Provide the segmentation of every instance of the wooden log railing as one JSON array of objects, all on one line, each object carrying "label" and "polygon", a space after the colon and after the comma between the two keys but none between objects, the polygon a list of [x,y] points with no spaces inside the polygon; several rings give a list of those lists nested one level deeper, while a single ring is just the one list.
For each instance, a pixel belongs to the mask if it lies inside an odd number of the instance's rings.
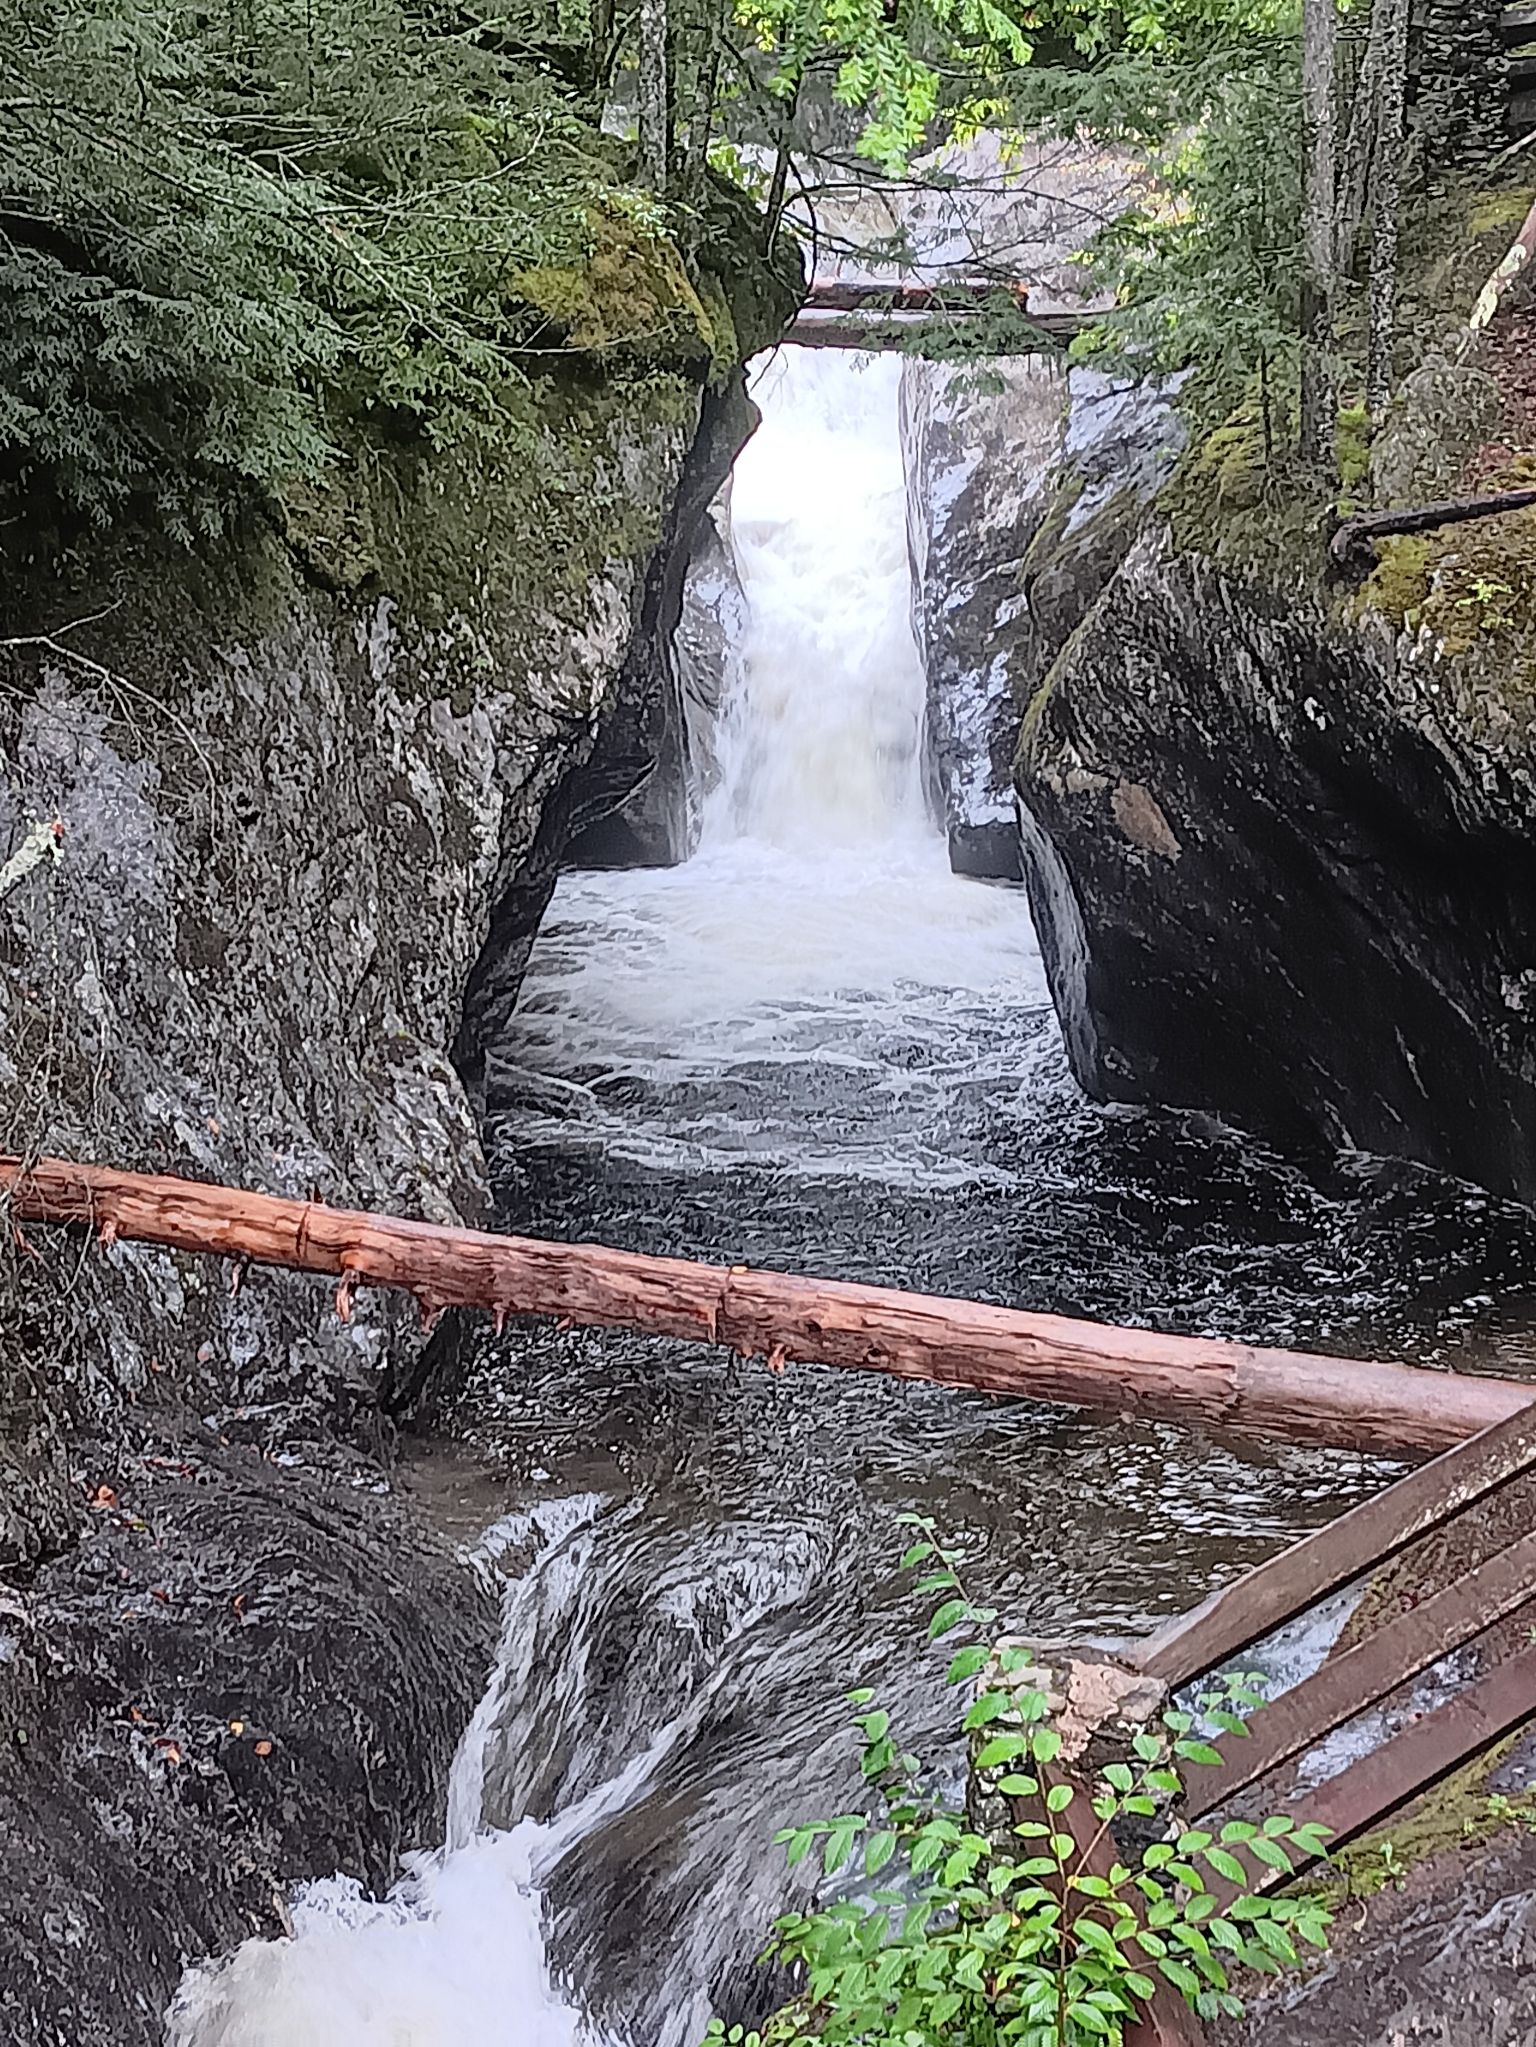
[{"label": "wooden log railing", "polygon": [[1536,1388],[1517,1382],[1128,1329],[900,1291],[454,1228],[164,1176],[145,1175],[54,1159],[0,1158],[0,1190],[14,1227],[31,1222],[89,1226],[107,1243],[122,1239],[335,1277],[337,1310],[345,1319],[360,1285],[402,1289],[416,1296],[426,1321],[447,1307],[486,1308],[498,1318],[529,1313],[722,1345],[781,1369],[789,1359],[879,1372],[1021,1398],[1211,1427],[1234,1433],[1412,1457],[1440,1452],[1532,1402]]},{"label": "wooden log railing", "polygon": [[814,280],[785,339],[803,346],[867,349],[902,345],[903,338],[940,326],[959,329],[1010,301],[1022,317],[1017,333],[996,336],[1001,352],[1030,353],[1062,347],[1091,323],[1093,315],[1078,307],[1056,304],[1030,308],[1029,300],[1035,288],[1028,282],[952,276],[928,281],[884,282],[835,278]]}]

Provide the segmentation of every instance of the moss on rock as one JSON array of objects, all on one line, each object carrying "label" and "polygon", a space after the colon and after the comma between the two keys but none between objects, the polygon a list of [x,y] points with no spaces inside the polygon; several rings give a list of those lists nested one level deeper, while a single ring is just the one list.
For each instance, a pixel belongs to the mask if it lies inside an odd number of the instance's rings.
[{"label": "moss on rock", "polygon": [[[1536,710],[1536,508],[1445,527],[1423,535],[1396,536],[1379,543],[1377,564],[1354,603],[1356,615],[1374,613],[1411,632],[1428,635],[1444,655],[1472,661],[1480,674],[1498,681],[1507,705]],[[1491,478],[1491,488],[1517,488],[1536,480],[1536,457],[1524,457]]]},{"label": "moss on rock", "polygon": [[585,259],[579,263],[538,265],[518,272],[514,280],[518,296],[545,316],[574,350],[601,355],[619,351],[655,362],[704,365],[718,353],[718,337],[675,243],[652,221],[613,194],[588,209]]},{"label": "moss on rock", "polygon": [[1335,1905],[1376,1894],[1414,1870],[1446,1854],[1461,1852],[1510,1828],[1536,1829],[1536,1799],[1528,1794],[1507,1795],[1493,1789],[1494,1780],[1520,1737],[1516,1734],[1503,1740],[1444,1780],[1383,1825],[1337,1852],[1316,1880],[1304,1887]]},{"label": "moss on rock", "polygon": [[1266,434],[1263,405],[1250,397],[1203,434],[1195,435],[1164,491],[1163,501],[1176,545],[1182,551],[1262,566],[1272,576],[1320,568],[1323,538],[1333,507],[1328,480],[1307,472],[1287,451],[1287,421],[1273,416]]}]

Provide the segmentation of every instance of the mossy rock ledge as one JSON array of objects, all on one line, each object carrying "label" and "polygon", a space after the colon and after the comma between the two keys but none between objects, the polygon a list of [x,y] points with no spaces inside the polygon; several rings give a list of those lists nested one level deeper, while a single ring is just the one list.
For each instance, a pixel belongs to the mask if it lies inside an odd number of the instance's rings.
[{"label": "mossy rock ledge", "polygon": [[1076,1074],[1095,1099],[1212,1111],[1288,1148],[1348,1147],[1415,1161],[1525,1202],[1536,1198],[1536,703],[1529,516],[1389,544],[1363,592],[1337,592],[1279,530],[1267,563],[1195,545],[1176,499],[1158,507],[1088,603],[1031,694],[1016,764],[1032,904]]}]

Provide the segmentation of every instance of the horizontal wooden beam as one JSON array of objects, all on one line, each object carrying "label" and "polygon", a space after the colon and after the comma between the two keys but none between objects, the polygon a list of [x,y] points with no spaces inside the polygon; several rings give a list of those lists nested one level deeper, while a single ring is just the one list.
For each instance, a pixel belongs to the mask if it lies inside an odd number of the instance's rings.
[{"label": "horizontal wooden beam", "polygon": [[1536,1535],[1532,1533],[1414,1608],[1409,1608],[1345,1652],[1328,1658],[1314,1674],[1256,1711],[1246,1724],[1246,1737],[1227,1748],[1221,1767],[1191,1774],[1187,1812],[1191,1819],[1222,1808],[1233,1795],[1299,1755],[1509,1614],[1536,1601]]},{"label": "horizontal wooden beam", "polygon": [[882,283],[827,279],[814,281],[786,338],[797,345],[862,349],[898,348],[907,338],[948,328],[961,333],[970,322],[987,318],[1000,303],[1011,301],[1030,331],[1021,330],[1005,352],[1032,353],[1052,349],[1069,341],[1091,323],[1092,315],[1061,306],[1033,310],[1028,303],[1030,285],[977,278],[957,278],[929,283]]},{"label": "horizontal wooden beam", "polygon": [[[1343,1847],[1536,1715],[1536,1647],[1527,1647],[1507,1656],[1444,1704],[1412,1720],[1379,1746],[1337,1774],[1289,1808],[1297,1826],[1316,1825],[1325,1831],[1329,1853]],[[1268,1889],[1288,1881],[1284,1873],[1267,1868],[1255,1871],[1258,1888]]]},{"label": "horizontal wooden beam", "polygon": [[359,1285],[403,1289],[415,1295],[427,1321],[449,1306],[555,1317],[728,1346],[742,1356],[763,1355],[775,1369],[795,1359],[1107,1412],[1215,1427],[1228,1432],[1414,1457],[1440,1450],[1530,1403],[1536,1390],[1521,1383],[1114,1327],[893,1290],[453,1228],[165,1176],[145,1175],[50,1158],[26,1161],[0,1158],[0,1188],[13,1220],[87,1225],[109,1243],[119,1238],[334,1276],[338,1312],[346,1316]]}]

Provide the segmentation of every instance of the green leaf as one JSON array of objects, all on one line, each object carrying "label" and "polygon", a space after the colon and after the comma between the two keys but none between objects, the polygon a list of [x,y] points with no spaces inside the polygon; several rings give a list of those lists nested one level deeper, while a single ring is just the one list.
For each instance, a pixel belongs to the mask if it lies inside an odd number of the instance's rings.
[{"label": "green leaf", "polygon": [[1006,1694],[994,1692],[985,1694],[976,1700],[967,1713],[962,1724],[965,1732],[972,1732],[1001,1718],[1011,1711],[1011,1700]]},{"label": "green leaf", "polygon": [[1214,1846],[1204,1850],[1204,1859],[1210,1867],[1229,1882],[1247,1886],[1249,1878],[1241,1862],[1227,1850]]},{"label": "green leaf", "polygon": [[981,1748],[976,1757],[976,1766],[980,1769],[989,1769],[1016,1760],[1030,1749],[1030,1736],[1023,1733],[1004,1733],[992,1737]]},{"label": "green leaf", "polygon": [[988,1651],[984,1645],[970,1645],[956,1652],[948,1668],[947,1681],[952,1685],[964,1682],[978,1674],[987,1665]]},{"label": "green leaf", "polygon": [[942,1569],[930,1573],[917,1582],[913,1589],[915,1596],[925,1596],[933,1592],[954,1587],[959,1583],[953,1571]]},{"label": "green leaf", "polygon": [[1075,2000],[1068,2004],[1068,2018],[1085,2031],[1100,2037],[1109,2036],[1113,2030],[1110,2021],[1100,2010],[1083,2000]]},{"label": "green leaf", "polygon": [[1278,1841],[1268,1837],[1256,1837],[1249,1842],[1250,1851],[1257,1859],[1273,1869],[1289,1875],[1292,1870],[1292,1861],[1285,1849]]},{"label": "green leaf", "polygon": [[929,1624],[928,1634],[929,1640],[936,1640],[962,1622],[967,1616],[967,1601],[958,1598],[946,1602],[937,1609]]},{"label": "green leaf", "polygon": [[928,1541],[921,1541],[910,1546],[901,1557],[899,1568],[903,1570],[912,1569],[934,1554],[934,1544]]},{"label": "green leaf", "polygon": [[1157,1962],[1158,1972],[1187,1998],[1193,1998],[1199,1994],[1201,1986],[1199,1979],[1191,1968],[1182,1962],[1170,1957],[1164,1957]]},{"label": "green leaf", "polygon": [[1219,1752],[1208,1743],[1196,1740],[1180,1740],[1175,1745],[1175,1752],[1185,1760],[1207,1767],[1220,1767],[1223,1759]]},{"label": "green leaf", "polygon": [[870,1834],[865,1845],[865,1872],[872,1876],[889,1863],[895,1851],[898,1837],[893,1830],[883,1830]]},{"label": "green leaf", "polygon": [[1092,1916],[1085,1914],[1074,1923],[1073,1931],[1078,1940],[1113,1963],[1118,1964],[1121,1958],[1119,1948],[1105,1927]]},{"label": "green leaf", "polygon": [[1075,1795],[1073,1787],[1068,1783],[1057,1783],[1050,1786],[1046,1794],[1045,1803],[1047,1811],[1054,1815],[1067,1809],[1072,1803]]}]

